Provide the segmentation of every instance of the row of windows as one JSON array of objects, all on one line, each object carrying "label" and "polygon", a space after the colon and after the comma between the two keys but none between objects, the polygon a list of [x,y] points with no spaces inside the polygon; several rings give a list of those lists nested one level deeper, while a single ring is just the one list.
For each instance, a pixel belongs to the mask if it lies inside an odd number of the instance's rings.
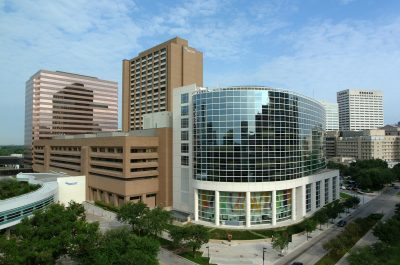
[{"label": "row of windows", "polygon": [[[215,213],[215,192],[206,190],[198,190],[198,215],[200,220],[211,222],[215,222],[215,214],[220,214],[220,224],[225,225],[232,225],[241,226],[245,224],[246,218],[246,192],[219,192],[219,213]],[[272,191],[264,192],[250,192],[250,222],[252,225],[257,224],[272,224]],[[277,222],[283,221],[291,218],[293,207],[293,199],[292,188],[285,190],[280,190],[276,191],[275,203],[276,207],[276,218]],[[312,185],[315,185],[316,191],[315,203],[317,208],[322,207],[320,198],[321,192],[321,180],[313,184],[306,184],[306,196],[305,200],[307,212],[311,211],[311,193]],[[325,204],[328,203],[329,190],[327,187],[330,179],[325,179]]]},{"label": "row of windows", "polygon": [[116,153],[121,153],[123,152],[123,148],[121,147],[91,147],[91,151],[94,152],[99,152]]}]

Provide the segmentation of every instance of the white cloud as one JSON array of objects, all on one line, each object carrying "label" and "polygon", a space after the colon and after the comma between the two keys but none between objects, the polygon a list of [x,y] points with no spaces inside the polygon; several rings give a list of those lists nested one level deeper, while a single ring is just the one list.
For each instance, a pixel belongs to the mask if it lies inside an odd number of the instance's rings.
[{"label": "white cloud", "polygon": [[[0,143],[21,143],[23,137],[25,81],[32,75],[40,69],[59,70],[97,76],[104,79],[120,81],[121,73],[121,60],[130,53],[140,48],[139,39],[142,35],[142,28],[131,18],[130,13],[137,8],[129,1],[51,1],[42,1],[4,1],[0,7],[0,34],[1,38],[0,55],[0,74],[2,95],[0,110],[0,120],[2,124],[9,124],[9,132],[1,134]],[[13,115],[9,115],[11,109]]]},{"label": "white cloud", "polygon": [[252,77],[256,80],[295,90],[310,96],[336,101],[336,92],[343,89],[352,88],[360,88],[381,90],[385,92],[385,120],[390,123],[399,119],[400,111],[394,112],[398,103],[398,98],[392,95],[398,95],[400,60],[400,19],[395,19],[390,21],[372,22],[361,21],[357,22],[342,22],[338,23],[326,22],[314,24],[283,38],[292,48],[292,52],[275,58],[260,67],[259,71]]},{"label": "white cloud", "polygon": [[282,9],[280,1],[271,2],[268,7],[275,10],[274,12],[261,12],[264,5],[245,5],[241,8],[236,7],[229,1],[207,0],[209,1],[193,0],[167,8],[157,16],[148,21],[147,34],[161,34],[180,35],[190,40],[191,43],[195,43],[196,48],[201,49],[204,53],[205,57],[215,60],[236,60],[247,53],[249,44],[255,41],[255,36],[265,36],[286,25],[276,14],[276,9]]}]

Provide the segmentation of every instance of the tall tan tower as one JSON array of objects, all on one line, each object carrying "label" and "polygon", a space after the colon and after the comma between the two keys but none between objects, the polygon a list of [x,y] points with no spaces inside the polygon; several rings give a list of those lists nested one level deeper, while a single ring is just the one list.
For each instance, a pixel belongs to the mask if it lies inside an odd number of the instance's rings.
[{"label": "tall tan tower", "polygon": [[172,90],[175,88],[195,83],[198,87],[203,85],[203,57],[202,53],[188,46],[188,41],[177,37],[142,52],[136,57],[130,60],[123,60],[123,98],[122,125],[124,131],[141,129],[143,125],[142,115],[148,113],[164,111],[172,111]]}]

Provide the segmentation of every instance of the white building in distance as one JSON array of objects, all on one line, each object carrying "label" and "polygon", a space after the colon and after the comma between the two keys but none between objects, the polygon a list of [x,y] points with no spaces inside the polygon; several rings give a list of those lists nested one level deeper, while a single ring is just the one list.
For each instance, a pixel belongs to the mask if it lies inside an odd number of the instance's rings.
[{"label": "white building in distance", "polygon": [[325,128],[326,131],[334,131],[339,130],[339,116],[338,105],[337,103],[333,103],[321,100],[320,102],[323,106],[325,110],[326,119]]},{"label": "white building in distance", "polygon": [[383,97],[383,93],[379,91],[352,89],[349,89],[337,92],[337,99],[339,110],[339,126],[341,131],[354,131],[374,129],[384,126]]}]

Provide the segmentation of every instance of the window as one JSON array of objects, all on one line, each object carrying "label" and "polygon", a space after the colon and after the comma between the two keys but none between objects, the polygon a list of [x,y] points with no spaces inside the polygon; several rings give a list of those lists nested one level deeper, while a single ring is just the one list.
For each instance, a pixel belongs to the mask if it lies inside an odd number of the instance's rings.
[{"label": "window", "polygon": [[282,190],[276,191],[276,217],[277,221],[281,221],[286,220],[291,218],[292,208],[292,192],[291,188],[286,190]]},{"label": "window", "polygon": [[215,218],[214,219],[215,213],[215,195],[214,191],[202,190],[198,190],[198,213],[199,219],[205,221],[210,222],[214,222]]},{"label": "window", "polygon": [[325,203],[326,205],[329,201],[329,179],[325,179]]},{"label": "window", "polygon": [[332,200],[336,200],[337,198],[337,178],[336,176],[332,178]]},{"label": "window", "polygon": [[188,153],[189,152],[189,148],[188,143],[182,143],[181,146],[181,153]]},{"label": "window", "polygon": [[182,106],[181,109],[181,116],[187,116],[188,114],[189,108],[186,104],[186,106]]},{"label": "window", "polygon": [[310,212],[311,210],[311,184],[307,184],[306,187],[306,212]]},{"label": "window", "polygon": [[320,201],[321,195],[321,181],[317,181],[319,182],[316,182],[316,195],[315,193],[316,197],[315,199],[316,201],[316,208],[320,208],[321,204],[321,199]]},{"label": "window", "polygon": [[185,104],[188,103],[189,96],[188,93],[183,93],[185,94],[181,94],[181,104]]},{"label": "window", "polygon": [[189,138],[188,131],[181,131],[181,140],[184,141],[189,140]]},{"label": "window", "polygon": [[189,123],[188,118],[185,118],[181,119],[181,128],[188,128]]},{"label": "window", "polygon": [[272,221],[272,193],[273,192],[270,191],[266,192],[252,192],[251,195],[251,224],[270,224]]},{"label": "window", "polygon": [[189,160],[188,156],[182,156],[181,159],[181,165],[188,166],[189,164]]}]

